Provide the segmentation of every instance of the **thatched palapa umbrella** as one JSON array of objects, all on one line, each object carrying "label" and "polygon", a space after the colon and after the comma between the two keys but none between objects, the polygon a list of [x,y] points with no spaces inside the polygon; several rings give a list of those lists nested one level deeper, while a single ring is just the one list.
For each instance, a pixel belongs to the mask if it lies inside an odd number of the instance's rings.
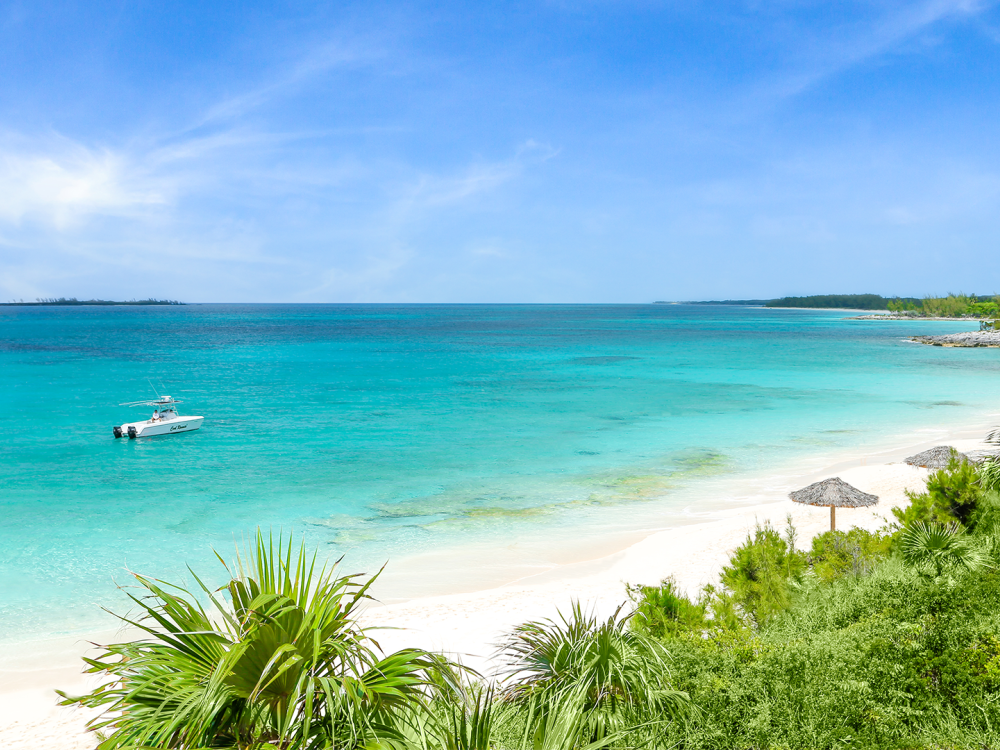
[{"label": "thatched palapa umbrella", "polygon": [[843,481],[838,476],[815,483],[805,488],[792,492],[789,496],[793,501],[805,504],[830,507],[831,530],[835,530],[835,507],[863,507],[875,505],[878,501],[878,497],[863,492]]},{"label": "thatched palapa umbrella", "polygon": [[[936,470],[946,468],[950,461],[953,449],[949,446],[937,446],[905,459],[906,464],[927,468],[931,470]],[[969,460],[967,456],[956,451],[955,454],[959,460]]]}]

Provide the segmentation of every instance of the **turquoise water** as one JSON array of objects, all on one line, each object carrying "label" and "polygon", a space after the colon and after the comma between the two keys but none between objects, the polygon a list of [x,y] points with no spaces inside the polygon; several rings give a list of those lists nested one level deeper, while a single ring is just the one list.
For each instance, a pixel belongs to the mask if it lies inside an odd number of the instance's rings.
[{"label": "turquoise water", "polygon": [[[907,334],[969,330],[967,323],[845,321],[843,312],[695,306],[382,306],[195,305],[165,308],[0,308],[0,514],[0,637],[79,630],[96,621],[100,605],[118,606],[128,569],[175,579],[184,575],[184,563],[211,568],[210,546],[230,550],[233,539],[257,526],[294,529],[331,556],[345,554],[356,568],[469,541],[549,528],[554,535],[644,502],[663,508],[709,479],[777,466],[812,452],[843,449],[927,425],[981,420],[997,388],[998,350],[925,347],[903,341]],[[136,441],[112,439],[111,425],[149,415],[115,404],[152,395],[147,380],[185,402],[180,413],[205,415],[204,428],[194,433]]]}]

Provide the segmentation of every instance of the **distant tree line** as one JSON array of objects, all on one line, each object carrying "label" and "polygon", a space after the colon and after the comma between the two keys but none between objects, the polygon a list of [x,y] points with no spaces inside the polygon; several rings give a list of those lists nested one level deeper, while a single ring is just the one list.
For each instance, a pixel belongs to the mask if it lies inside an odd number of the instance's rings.
[{"label": "distant tree line", "polygon": [[883,310],[923,317],[975,317],[979,318],[1000,316],[1000,295],[981,296],[973,294],[950,294],[945,297],[928,297],[924,298],[902,297],[888,298],[873,294],[862,294],[858,295],[818,295],[798,297],[786,297],[765,302],[765,306],[775,308],[842,308],[864,310]]},{"label": "distant tree line", "polygon": [[151,298],[143,300],[114,301],[97,299],[85,300],[79,300],[75,298],[38,298],[33,302],[27,302],[23,300],[0,303],[4,306],[79,306],[102,305],[180,305],[186,304],[175,300],[163,300]]},{"label": "distant tree line", "polygon": [[[765,306],[770,307],[825,308],[842,308],[868,310],[884,310],[889,309],[888,304],[893,300],[874,294],[859,294],[857,295],[818,295],[799,297],[787,297],[768,301]],[[907,298],[907,301],[911,301],[919,304],[919,300]]]}]

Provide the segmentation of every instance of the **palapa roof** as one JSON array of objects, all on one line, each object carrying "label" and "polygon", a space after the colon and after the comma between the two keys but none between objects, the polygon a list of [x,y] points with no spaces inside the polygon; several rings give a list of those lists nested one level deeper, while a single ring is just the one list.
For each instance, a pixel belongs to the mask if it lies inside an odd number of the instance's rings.
[{"label": "palapa roof", "polygon": [[812,484],[805,488],[792,492],[789,496],[793,501],[806,504],[820,506],[851,507],[861,507],[875,505],[878,501],[878,497],[863,492],[843,481],[838,476]]},{"label": "palapa roof", "polygon": [[[934,470],[946,468],[950,461],[952,448],[949,446],[937,446],[905,459],[905,463],[910,465],[924,467]],[[970,460],[964,454],[955,452],[959,460]]]}]

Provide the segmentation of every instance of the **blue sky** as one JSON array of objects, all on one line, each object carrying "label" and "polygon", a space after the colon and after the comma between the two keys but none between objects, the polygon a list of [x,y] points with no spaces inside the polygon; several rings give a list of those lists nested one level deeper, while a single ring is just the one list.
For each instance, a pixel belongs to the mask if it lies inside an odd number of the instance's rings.
[{"label": "blue sky", "polygon": [[156,296],[192,301],[387,302],[634,302],[860,292],[913,295],[1000,291],[1000,9],[988,2],[768,2],[312,3],[90,2],[0,2],[0,300],[57,296],[120,298]]}]

